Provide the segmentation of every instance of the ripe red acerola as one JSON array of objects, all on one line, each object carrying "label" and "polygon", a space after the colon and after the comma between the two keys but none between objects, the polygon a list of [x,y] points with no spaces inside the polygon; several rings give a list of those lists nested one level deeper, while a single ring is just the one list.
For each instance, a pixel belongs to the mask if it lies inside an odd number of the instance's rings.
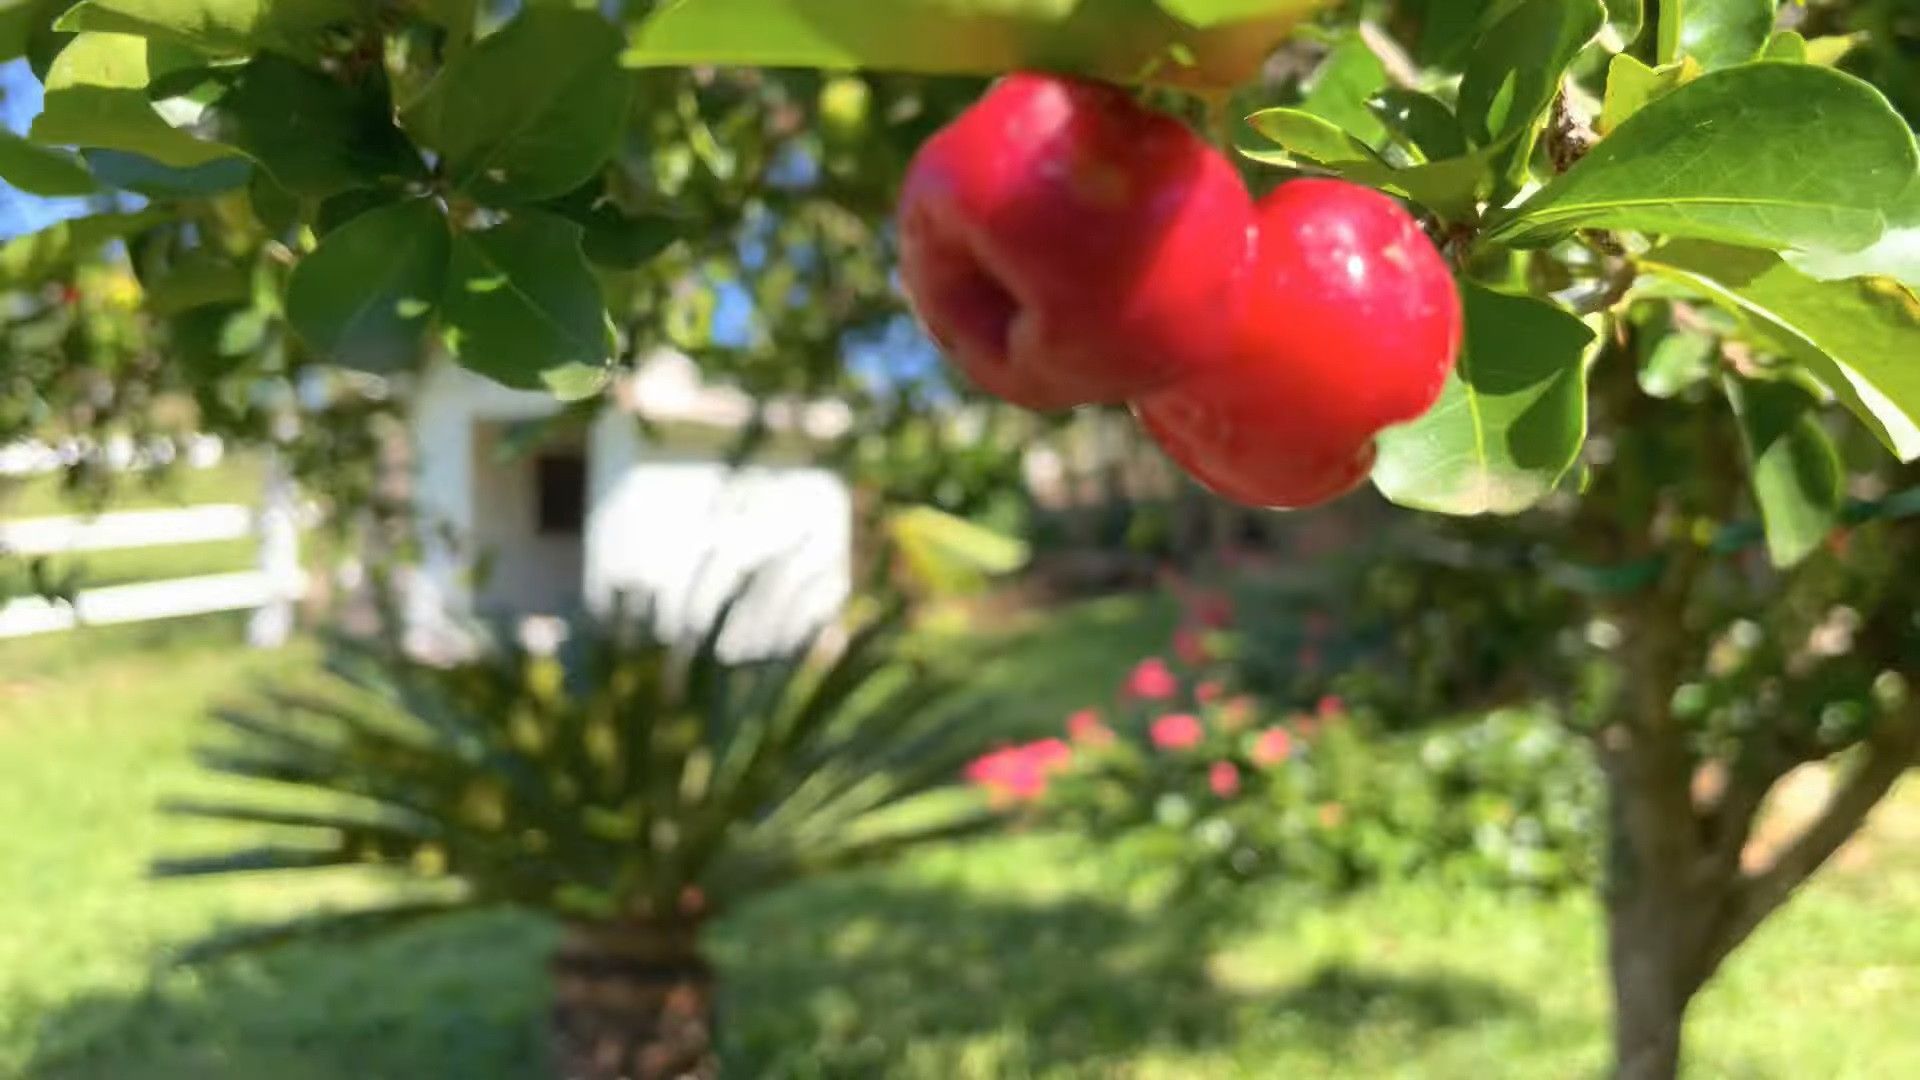
[{"label": "ripe red acerola", "polygon": [[1373,467],[1375,434],[1390,425],[1415,419],[1435,404],[1455,360],[1462,334],[1460,300],[1448,266],[1411,216],[1394,200],[1367,188],[1336,180],[1300,179],[1283,184],[1257,206],[1255,255],[1247,281],[1246,310],[1231,361],[1134,403],[1137,416],[1165,451],[1203,484],[1229,499],[1264,508],[1302,508],[1332,500],[1357,486]]},{"label": "ripe red acerola", "polygon": [[978,387],[1008,401],[1044,411],[1097,402],[1119,402],[1194,375],[1227,357],[1240,282],[1250,254],[1251,201],[1238,174],[1225,158],[1176,119],[1144,109],[1118,87],[1049,75],[1019,74],[1007,78],[919,150],[906,179],[899,218],[905,287],[930,334]]}]

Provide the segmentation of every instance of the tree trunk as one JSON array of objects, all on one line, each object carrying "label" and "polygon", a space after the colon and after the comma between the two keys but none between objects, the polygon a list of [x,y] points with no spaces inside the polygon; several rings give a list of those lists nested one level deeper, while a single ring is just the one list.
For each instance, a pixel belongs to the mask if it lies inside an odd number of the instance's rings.
[{"label": "tree trunk", "polygon": [[1713,939],[1733,881],[1706,858],[1688,790],[1689,772],[1684,748],[1663,733],[1616,733],[1616,744],[1605,753],[1611,813],[1609,870],[1606,884],[1607,952],[1613,993],[1615,1074],[1618,1080],[1673,1080],[1679,1074],[1684,1020],[1689,1004],[1717,964]]},{"label": "tree trunk", "polygon": [[700,953],[698,922],[663,921],[640,923],[570,925],[552,961],[553,988],[552,1035],[557,1073],[564,1080],[710,1080],[719,1074],[713,1043],[714,974]]},{"label": "tree trunk", "polygon": [[1608,950],[1613,993],[1615,1074],[1618,1080],[1673,1080],[1678,1075],[1684,1018],[1692,993],[1677,970],[1673,936],[1653,896],[1617,898],[1610,905],[1608,924]]}]

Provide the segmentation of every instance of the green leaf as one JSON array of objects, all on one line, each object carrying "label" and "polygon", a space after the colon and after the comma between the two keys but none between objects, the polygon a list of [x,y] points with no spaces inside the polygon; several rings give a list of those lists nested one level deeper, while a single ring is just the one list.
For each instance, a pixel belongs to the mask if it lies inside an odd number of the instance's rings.
[{"label": "green leaf", "polygon": [[1785,30],[1774,33],[1768,41],[1762,53],[1763,59],[1802,63],[1808,62],[1807,40],[1795,31]]},{"label": "green leaf", "polygon": [[1766,46],[1774,28],[1776,0],[1680,0],[1679,57],[1692,57],[1708,70],[1726,67],[1756,58]]},{"label": "green leaf", "polygon": [[329,235],[295,267],[288,285],[286,307],[289,324],[316,353],[330,362],[362,370],[389,371],[406,367],[418,356],[420,345],[445,282],[451,244],[447,222],[433,200],[416,199],[362,215]]},{"label": "green leaf", "polygon": [[1381,92],[1368,102],[1369,109],[1398,137],[1411,144],[1429,161],[1441,161],[1468,154],[1468,147],[1460,132],[1458,121],[1451,109],[1443,102],[1425,93],[1399,88],[1391,88]]},{"label": "green leaf", "polygon": [[1303,5],[1294,0],[1156,0],[1159,7],[1192,26],[1203,28],[1264,17],[1281,16],[1298,13]]},{"label": "green leaf", "polygon": [[247,184],[254,170],[252,164],[242,157],[223,157],[197,166],[178,168],[164,165],[140,154],[117,150],[89,149],[81,153],[95,176],[108,186],[158,199],[195,198],[235,189]]},{"label": "green leaf", "polygon": [[1545,244],[1581,228],[1622,229],[1771,248],[1852,251],[1878,240],[1890,211],[1920,166],[1912,132],[1877,90],[1850,76],[1807,65],[1762,62],[1706,74],[1637,111],[1576,164],[1521,205],[1495,217],[1488,238],[1513,245]]},{"label": "green leaf", "polygon": [[172,215],[158,210],[143,210],[138,212],[99,214],[58,223],[36,232],[17,237],[0,245],[0,289],[18,289],[34,287],[70,268],[78,258],[89,255],[109,241],[138,233],[170,220]]},{"label": "green leaf", "polygon": [[484,39],[448,65],[406,115],[407,127],[426,145],[442,155],[444,173],[458,187],[493,205],[505,205],[554,197],[573,190],[594,174],[611,154],[627,118],[634,77],[618,66],[619,35],[604,20],[590,13],[551,8],[529,8],[501,31]]},{"label": "green leaf", "polygon": [[1863,32],[1843,35],[1826,35],[1805,41],[1805,62],[1821,66],[1835,66],[1848,56],[1852,51],[1870,40],[1870,35]]},{"label": "green leaf", "polygon": [[[1474,146],[1494,145],[1524,134],[1542,118],[1558,92],[1563,73],[1584,46],[1601,30],[1606,14],[1598,0],[1526,0],[1489,28],[1470,55],[1460,88],[1457,110],[1463,133]],[[1526,138],[1519,154],[1523,158],[1532,141]]]},{"label": "green leaf", "polygon": [[581,251],[582,232],[578,226],[549,212],[517,210],[506,222],[488,230],[463,234],[455,241],[451,270],[445,290],[444,313],[453,347],[462,364],[508,386],[531,389],[545,387],[568,399],[592,395],[604,385],[610,356],[608,319],[597,282]]},{"label": "green leaf", "polygon": [[277,47],[298,53],[308,52],[315,34],[331,25],[349,23],[364,10],[358,0],[86,0],[69,10],[57,23],[61,30],[106,32],[170,39],[216,55],[246,55],[264,47]]},{"label": "green leaf", "polygon": [[1671,399],[1703,381],[1712,373],[1719,343],[1712,337],[1704,334],[1676,330],[1659,337],[1644,361],[1639,378],[1643,391],[1654,398]]},{"label": "green leaf", "polygon": [[1601,114],[1595,128],[1602,135],[1610,133],[1645,106],[1697,77],[1701,73],[1697,63],[1690,59],[1660,68],[1650,68],[1628,54],[1622,53],[1614,56],[1610,63]]},{"label": "green leaf", "polygon": [[319,199],[390,177],[421,176],[424,170],[403,134],[391,122],[391,106],[381,81],[372,79],[353,87],[278,55],[266,53],[237,69],[229,89],[206,111],[202,123],[218,140],[237,147],[268,171],[283,188],[304,199]]},{"label": "green leaf", "polygon": [[1892,278],[1911,288],[1920,290],[1920,175],[1910,183],[1907,195],[1890,215],[1890,226],[1877,242],[1859,251],[1850,253],[1811,252],[1786,254],[1788,260],[1798,271],[1820,280],[1873,276]]},{"label": "green leaf", "polygon": [[1383,496],[1411,508],[1458,515],[1519,513],[1549,494],[1572,466],[1585,439],[1587,418],[1583,359],[1596,334],[1567,311],[1535,299],[1499,294],[1471,284],[1463,286],[1467,333],[1458,363],[1436,406],[1419,420],[1382,432],[1373,479]]},{"label": "green leaf", "polygon": [[1823,282],[1802,275],[1776,254],[1695,241],[1669,243],[1640,258],[1642,269],[1689,284],[1764,330],[1784,355],[1810,370],[1903,461],[1920,460],[1920,362],[1920,299],[1896,282],[1879,278]]},{"label": "green leaf", "polygon": [[1338,41],[1314,73],[1312,84],[1297,107],[1301,111],[1321,117],[1350,133],[1369,146],[1380,147],[1386,140],[1389,131],[1367,105],[1368,100],[1389,83],[1384,65],[1358,33],[1349,33]]},{"label": "green leaf", "polygon": [[931,74],[996,75],[1021,68],[1069,71],[1124,83],[1149,81],[1217,88],[1232,88],[1251,80],[1274,47],[1320,0],[1280,0],[1257,4],[1247,0],[1173,0],[1157,5],[1137,0],[792,0],[681,0],[664,5],[633,29],[623,61],[635,67],[704,65],[886,69]]},{"label": "green leaf", "polygon": [[1242,145],[1238,150],[1252,160],[1292,167],[1307,165],[1325,169],[1352,181],[1379,188],[1413,199],[1450,221],[1472,218],[1478,195],[1491,184],[1491,159],[1501,147],[1485,148],[1468,156],[1395,169],[1357,138],[1318,116],[1291,109],[1268,109],[1247,118],[1253,129],[1279,145],[1280,151]]},{"label": "green leaf", "polygon": [[978,590],[994,577],[1012,573],[1025,566],[1030,557],[1030,546],[1018,539],[928,506],[919,506],[896,511],[888,517],[887,528],[905,570],[927,591],[940,595],[960,595]]},{"label": "green leaf", "polygon": [[688,233],[689,224],[681,218],[662,211],[627,212],[604,194],[604,184],[597,178],[563,198],[543,203],[541,207],[563,216],[584,228],[583,251],[587,258],[599,265],[622,269],[634,269],[645,264]]},{"label": "green leaf", "polygon": [[1607,20],[1618,37],[1618,44],[1622,47],[1631,46],[1637,41],[1644,27],[1646,0],[1604,0],[1607,12]]},{"label": "green leaf", "polygon": [[1819,400],[1801,388],[1785,381],[1757,381],[1728,378],[1725,389],[1741,428],[1755,500],[1760,509],[1769,553],[1776,567],[1794,566],[1820,546],[1836,524],[1844,501],[1844,474],[1837,447],[1819,421]]},{"label": "green leaf", "polygon": [[241,302],[252,296],[252,272],[250,267],[203,255],[181,261],[155,280],[143,282],[148,309],[162,316],[173,315],[204,305]]},{"label": "green leaf", "polygon": [[0,62],[10,61],[26,55],[31,37],[40,19],[44,18],[40,0],[0,0]]},{"label": "green leaf", "polygon": [[108,33],[82,33],[57,55],[46,79],[44,110],[32,123],[31,136],[36,142],[120,150],[140,154],[172,167],[192,167],[231,155],[228,148],[198,139],[169,125],[148,101],[149,81],[179,67],[187,58],[170,56],[141,37]]},{"label": "green leaf", "polygon": [[69,152],[37,145],[8,130],[0,129],[0,179],[21,192],[44,197],[79,196],[95,193],[99,187],[81,160]]}]

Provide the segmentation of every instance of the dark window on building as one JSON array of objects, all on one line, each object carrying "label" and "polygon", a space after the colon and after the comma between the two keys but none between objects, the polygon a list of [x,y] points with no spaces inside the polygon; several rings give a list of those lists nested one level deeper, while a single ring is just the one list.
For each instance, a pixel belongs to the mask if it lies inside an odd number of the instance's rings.
[{"label": "dark window on building", "polygon": [[579,454],[546,454],[535,458],[535,471],[537,506],[537,532],[544,536],[578,536],[583,533],[586,513],[587,481],[586,460]]}]

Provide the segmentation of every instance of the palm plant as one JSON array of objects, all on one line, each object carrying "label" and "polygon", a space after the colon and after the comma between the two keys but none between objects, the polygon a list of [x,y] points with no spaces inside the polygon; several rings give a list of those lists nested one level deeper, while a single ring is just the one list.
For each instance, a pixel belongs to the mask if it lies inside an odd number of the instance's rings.
[{"label": "palm plant", "polygon": [[400,890],[382,906],[239,929],[205,943],[203,956],[325,931],[366,932],[482,906],[510,905],[548,914],[565,926],[552,966],[555,1064],[567,1078],[712,1077],[718,1069],[713,1040],[714,973],[702,956],[702,927],[728,905],[809,876],[885,858],[915,845],[966,835],[992,823],[991,815],[963,791],[945,791],[975,745],[966,737],[983,700],[903,653],[897,616],[875,617],[849,633],[819,633],[769,659],[729,660],[722,644],[736,605],[727,604],[695,643],[679,647],[659,639],[647,618],[585,624],[555,649],[505,641],[448,666],[410,658],[398,649],[340,642],[319,686],[266,688],[256,702],[217,713],[231,735],[202,756],[218,773],[283,785],[298,801],[174,804],[190,815],[293,829],[303,840],[166,862],[155,868],[165,877],[373,864],[430,887]]}]

